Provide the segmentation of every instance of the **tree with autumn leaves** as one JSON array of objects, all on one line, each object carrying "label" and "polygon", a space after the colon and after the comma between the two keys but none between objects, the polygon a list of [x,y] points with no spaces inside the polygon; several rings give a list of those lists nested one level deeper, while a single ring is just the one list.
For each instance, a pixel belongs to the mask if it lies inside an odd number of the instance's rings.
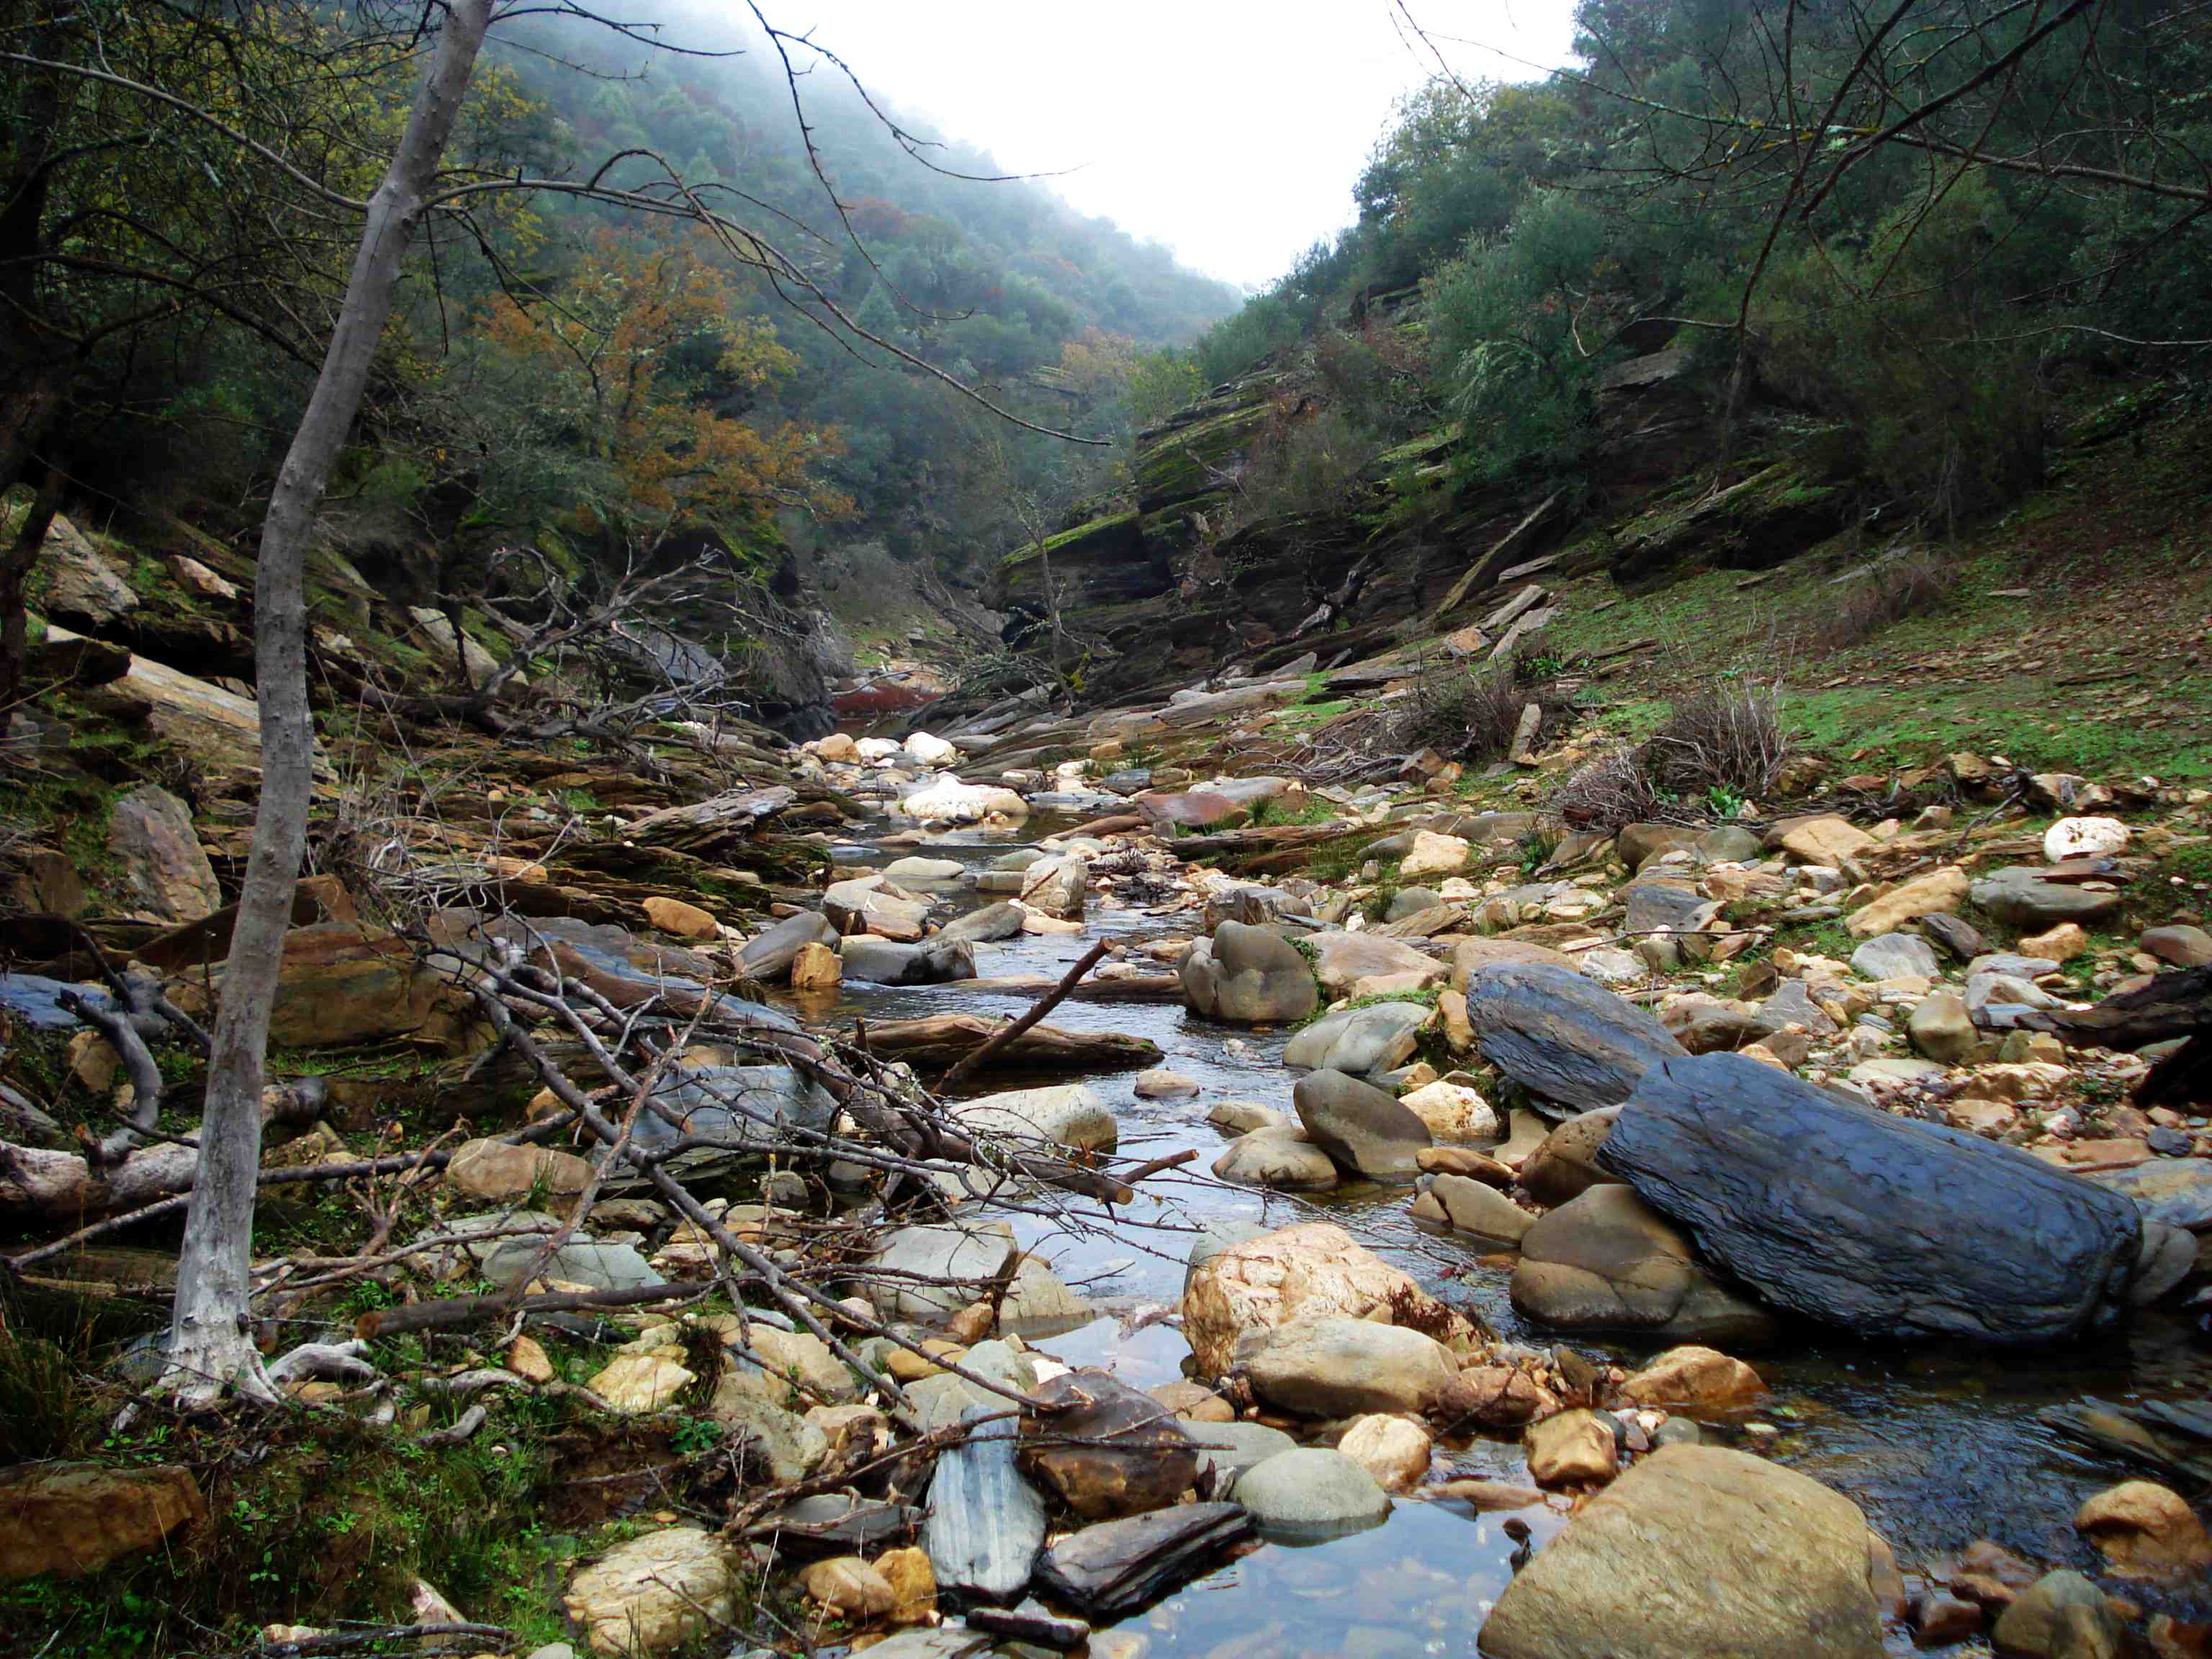
[{"label": "tree with autumn leaves", "polygon": [[[550,476],[544,457],[566,458],[567,499],[528,504],[556,518],[559,530],[610,547],[656,538],[678,526],[712,529],[734,542],[780,510],[831,520],[850,510],[850,500],[822,479],[820,465],[843,450],[835,426],[752,419],[762,394],[798,367],[768,319],[754,310],[744,282],[697,233],[665,236],[605,228],[591,239],[564,279],[539,289],[501,291],[489,301],[479,357],[454,371],[514,411],[522,427],[512,438],[539,453],[532,476]],[[531,463],[511,443],[486,453],[484,488],[492,497],[513,501],[512,477]],[[536,527],[510,523],[510,533]]]}]

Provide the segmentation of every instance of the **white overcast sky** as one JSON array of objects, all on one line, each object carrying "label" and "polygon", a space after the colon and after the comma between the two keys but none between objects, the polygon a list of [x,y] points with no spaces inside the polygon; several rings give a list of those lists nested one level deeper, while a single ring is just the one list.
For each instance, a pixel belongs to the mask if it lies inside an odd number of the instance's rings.
[{"label": "white overcast sky", "polygon": [[[1234,283],[1265,283],[1307,246],[1352,219],[1350,190],[1397,96],[1427,79],[1436,64],[1389,0],[769,0],[763,9],[780,28],[817,27],[817,38],[903,106],[932,117],[948,135],[988,147],[1011,170],[1072,173],[1051,185],[1081,211],[1109,217],[1133,234],[1168,243],[1185,263]],[[1462,77],[1527,80],[1569,60],[1572,0],[1406,0],[1412,13]]]}]

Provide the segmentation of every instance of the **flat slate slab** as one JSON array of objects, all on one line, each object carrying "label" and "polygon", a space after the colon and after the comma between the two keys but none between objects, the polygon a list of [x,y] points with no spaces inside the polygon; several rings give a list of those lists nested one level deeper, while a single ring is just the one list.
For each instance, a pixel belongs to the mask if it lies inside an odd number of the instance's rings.
[{"label": "flat slate slab", "polygon": [[1662,1061],[1644,1077],[1615,1121],[1596,1159],[1653,1207],[1686,1228],[1705,1258],[1777,1306],[1872,1340],[1966,1339],[2006,1346],[2051,1345],[2080,1338],[2122,1304],[2142,1251],[2143,1227],[2133,1200],[2017,1150],[1960,1131],[1843,1103],[1807,1083],[1734,1054]]},{"label": "flat slate slab", "polygon": [[1538,963],[1504,962],[1471,972],[1465,985],[1468,1018],[1482,1053],[1508,1077],[1558,1111],[1571,1114],[1615,1104],[1626,1100],[1651,1066],[1687,1053],[1652,1014],[1571,970]]}]

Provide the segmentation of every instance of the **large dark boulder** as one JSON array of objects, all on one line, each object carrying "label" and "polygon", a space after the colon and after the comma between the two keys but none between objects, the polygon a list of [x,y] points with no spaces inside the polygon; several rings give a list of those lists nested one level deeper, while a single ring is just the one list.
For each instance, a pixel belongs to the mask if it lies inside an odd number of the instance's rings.
[{"label": "large dark boulder", "polygon": [[1558,1112],[1574,1113],[1620,1103],[1654,1064],[1687,1053],[1653,1015],[1573,971],[1536,963],[1500,963],[1470,975],[1466,988],[1468,1018],[1482,1054],[1508,1077]]},{"label": "large dark boulder", "polygon": [[1779,1307],[1872,1339],[1964,1338],[2012,1346],[2054,1343],[2078,1337],[2122,1302],[2144,1246],[2137,1207],[2125,1197],[1976,1135],[1845,1104],[1796,1079],[1733,1054],[1668,1060],[1645,1073],[1595,1157],[1653,1207],[1686,1228],[1705,1258]]}]

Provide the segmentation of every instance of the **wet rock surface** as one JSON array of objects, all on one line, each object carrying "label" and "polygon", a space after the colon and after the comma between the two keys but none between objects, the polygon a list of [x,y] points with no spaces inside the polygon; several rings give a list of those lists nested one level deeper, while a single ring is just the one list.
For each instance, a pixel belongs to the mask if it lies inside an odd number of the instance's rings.
[{"label": "wet rock surface", "polygon": [[1719,1054],[1662,1063],[1648,1073],[1615,1122],[1597,1158],[1656,1208],[1687,1230],[1705,1255],[1774,1304],[1873,1339],[1965,1338],[2000,1344],[2042,1345],[2078,1337],[2121,1300],[2142,1245],[2141,1224],[2134,1208],[2112,1193],[1975,1135],[1840,1104],[1815,1089],[1739,1056]]},{"label": "wet rock surface", "polygon": [[1609,1654],[1619,1659],[1680,1659],[1686,1654],[1730,1654],[1746,1659],[1878,1659],[1884,1650],[1869,1573],[1870,1531],[1858,1506],[1814,1480],[1740,1451],[1674,1446],[1652,1454],[1594,1499],[1508,1588],[1481,1628],[1482,1650],[1498,1659],[1556,1659],[1565,1654]]},{"label": "wet rock surface", "polygon": [[1563,1114],[1619,1104],[1654,1063],[1684,1054],[1682,1047],[1652,1015],[1572,972],[1541,963],[1503,963],[1486,967],[1466,981],[1468,1017],[1483,1054],[1508,1077]]},{"label": "wet rock surface", "polygon": [[1202,1571],[1253,1531],[1253,1518],[1237,1503],[1200,1503],[1083,1528],[1053,1547],[1038,1564],[1039,1587],[1091,1617],[1108,1617],[1139,1607],[1163,1590]]},{"label": "wet rock surface", "polygon": [[994,1599],[1012,1597],[1027,1583],[1047,1534],[1048,1516],[1042,1498],[1019,1473],[1013,1428],[992,1407],[977,1405],[963,1413],[970,1431],[963,1443],[938,1457],[929,1489],[930,1513],[921,1539],[939,1584]]}]

